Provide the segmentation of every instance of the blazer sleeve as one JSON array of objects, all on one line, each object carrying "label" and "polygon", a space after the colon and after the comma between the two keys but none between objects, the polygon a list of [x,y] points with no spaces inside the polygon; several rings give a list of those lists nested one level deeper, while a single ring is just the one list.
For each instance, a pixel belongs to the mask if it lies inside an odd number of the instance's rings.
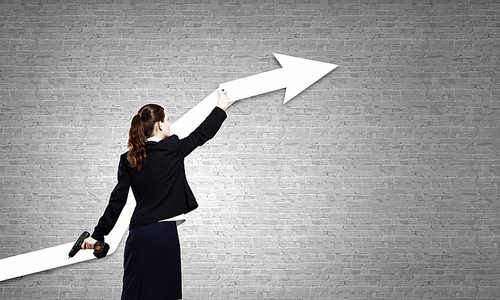
[{"label": "blazer sleeve", "polygon": [[92,237],[93,238],[100,241],[104,241],[104,236],[109,234],[115,225],[118,218],[126,203],[130,186],[130,176],[126,166],[127,164],[126,154],[123,154],[120,159],[118,170],[118,181],[110,196],[109,202],[103,214],[93,232]]},{"label": "blazer sleeve", "polygon": [[183,139],[179,140],[179,145],[183,156],[187,156],[195,149],[199,146],[203,145],[207,141],[214,137],[217,132],[220,128],[222,124],[227,117],[227,115],[224,110],[216,106],[212,111],[207,117],[193,132]]}]

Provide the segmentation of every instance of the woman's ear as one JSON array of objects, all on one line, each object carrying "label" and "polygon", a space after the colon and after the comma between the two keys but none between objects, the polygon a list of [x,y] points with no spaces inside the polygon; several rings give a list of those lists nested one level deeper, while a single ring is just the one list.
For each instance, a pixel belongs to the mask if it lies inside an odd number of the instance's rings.
[{"label": "woman's ear", "polygon": [[160,125],[159,123],[161,122],[157,122],[154,124],[153,135],[157,135],[156,134],[161,131]]}]

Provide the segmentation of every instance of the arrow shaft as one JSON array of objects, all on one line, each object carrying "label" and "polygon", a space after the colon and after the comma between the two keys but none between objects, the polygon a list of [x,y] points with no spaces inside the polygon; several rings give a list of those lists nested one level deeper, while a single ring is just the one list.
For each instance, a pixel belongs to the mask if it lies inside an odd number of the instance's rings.
[{"label": "arrow shaft", "polygon": [[68,260],[68,255],[69,251],[73,245],[73,243],[67,243],[19,255],[6,258],[0,260],[0,281],[2,281],[21,276],[51,269],[84,261],[95,258],[92,251],[81,251],[74,257]]},{"label": "arrow shaft", "polygon": [[252,97],[281,89],[286,87],[286,70],[282,68],[277,69],[250,76],[220,84],[220,88],[224,89],[228,91],[228,95],[231,101],[235,101]]}]

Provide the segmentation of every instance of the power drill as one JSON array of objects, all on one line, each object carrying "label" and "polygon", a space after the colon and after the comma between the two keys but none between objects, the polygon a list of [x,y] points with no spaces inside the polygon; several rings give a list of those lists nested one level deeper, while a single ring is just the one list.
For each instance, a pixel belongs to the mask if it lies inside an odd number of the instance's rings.
[{"label": "power drill", "polygon": [[[102,241],[97,241],[94,246],[94,253],[93,251],[94,256],[100,259],[106,256],[108,251],[109,251],[109,244],[106,243]],[[78,238],[69,253],[69,257],[68,258],[75,256],[78,251],[81,250],[81,247],[85,239],[89,237],[90,233],[86,231],[84,231]]]}]

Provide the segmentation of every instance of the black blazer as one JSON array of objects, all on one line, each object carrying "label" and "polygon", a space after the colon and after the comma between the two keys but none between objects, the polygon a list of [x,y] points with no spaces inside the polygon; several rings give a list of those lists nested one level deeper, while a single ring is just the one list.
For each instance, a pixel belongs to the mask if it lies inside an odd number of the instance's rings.
[{"label": "black blazer", "polygon": [[158,142],[149,142],[146,152],[146,160],[140,171],[130,167],[125,153],[121,155],[118,170],[118,182],[111,194],[109,202],[92,235],[94,239],[103,241],[105,236],[112,230],[127,200],[130,186],[137,203],[130,222],[130,229],[149,224],[173,217],[183,213],[187,213],[198,207],[193,193],[187,181],[185,173],[184,158],[196,148],[215,136],[227,116],[224,110],[216,107],[197,129],[184,139],[179,139],[175,134]]}]

